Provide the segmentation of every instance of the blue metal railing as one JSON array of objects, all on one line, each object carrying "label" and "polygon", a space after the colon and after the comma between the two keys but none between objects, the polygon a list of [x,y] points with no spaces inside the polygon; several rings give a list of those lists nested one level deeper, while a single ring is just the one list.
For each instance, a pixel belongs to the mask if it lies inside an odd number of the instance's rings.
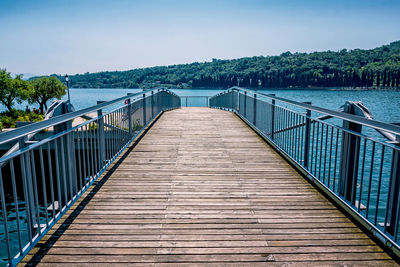
[{"label": "blue metal railing", "polygon": [[[19,149],[11,153],[0,157],[0,198],[1,202],[0,229],[1,245],[0,249],[1,257],[8,259],[2,264],[16,265],[102,173],[151,121],[164,111],[180,107],[181,100],[176,94],[165,89],[157,89],[126,96],[88,108],[63,115],[0,134],[0,144],[19,142]],[[26,141],[28,136],[40,131],[53,131],[53,135],[42,140],[34,140]],[[83,116],[88,120],[73,127],[72,121]],[[112,110],[104,112],[105,107]]]},{"label": "blue metal railing", "polygon": [[[399,244],[400,186],[400,127],[396,125],[373,120],[354,115],[313,106],[309,103],[302,103],[241,88],[234,87],[210,98],[210,107],[233,111],[244,120],[310,179],[314,183],[327,193],[386,245],[398,253],[400,248]],[[386,136],[394,136],[390,141],[380,136],[377,131]]]}]

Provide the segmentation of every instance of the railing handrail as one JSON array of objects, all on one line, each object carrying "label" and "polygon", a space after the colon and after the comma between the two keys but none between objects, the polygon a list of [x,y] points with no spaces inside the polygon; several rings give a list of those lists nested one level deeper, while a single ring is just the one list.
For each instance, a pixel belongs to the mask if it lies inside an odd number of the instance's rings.
[{"label": "railing handrail", "polygon": [[181,95],[178,97],[198,97],[207,98],[211,98],[212,96],[198,95],[192,96],[194,95]]},{"label": "railing handrail", "polygon": [[37,122],[9,131],[0,134],[0,145],[23,137],[29,134],[31,134],[42,130],[71,120],[81,116],[104,108],[133,97],[141,96],[145,94],[162,90],[163,91],[167,91],[173,95],[178,96],[170,90],[163,88],[155,88],[157,89],[148,90],[136,93],[131,94],[109,101],[86,108],[65,114],[58,116],[45,120]]},{"label": "railing handrail", "polygon": [[[351,122],[357,123],[366,126],[378,129],[384,131],[389,132],[396,135],[400,135],[400,126],[384,122],[377,120],[372,120],[368,119],[355,115],[323,108],[309,104],[299,102],[271,95],[261,92],[244,88],[238,87],[232,87],[214,96],[228,92],[234,90],[246,92],[251,92],[259,95],[295,106],[316,112],[328,115]],[[247,96],[252,97],[251,94]]]}]

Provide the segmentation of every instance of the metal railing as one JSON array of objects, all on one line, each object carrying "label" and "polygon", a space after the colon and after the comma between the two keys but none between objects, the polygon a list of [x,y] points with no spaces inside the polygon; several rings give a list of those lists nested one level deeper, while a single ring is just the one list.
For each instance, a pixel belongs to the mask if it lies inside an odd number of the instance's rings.
[{"label": "metal railing", "polygon": [[[400,180],[400,127],[396,125],[368,119],[354,115],[313,106],[309,103],[302,103],[274,96],[240,88],[234,87],[210,98],[210,107],[229,110],[234,112],[244,120],[312,181],[327,193],[351,214],[373,234],[397,254],[399,250]],[[374,130],[380,131],[385,136],[394,136],[394,140],[388,141]],[[329,118],[329,122],[324,119]]]},{"label": "metal railing", "polygon": [[208,107],[209,105],[209,96],[180,96],[181,100],[181,103],[183,107]]},{"label": "metal railing", "polygon": [[[19,142],[19,149],[10,154],[0,157],[0,174],[1,224],[0,228],[1,244],[1,256],[8,260],[0,264],[14,265],[20,261],[85,191],[151,121],[164,111],[180,107],[180,99],[176,94],[164,89],[157,89],[126,96],[88,108],[52,118],[4,133],[0,134],[0,145],[11,142]],[[41,131],[55,132],[42,140],[32,140],[25,142],[27,136]],[[73,127],[72,121],[84,116],[87,120]],[[107,108],[112,110],[103,111]]]}]

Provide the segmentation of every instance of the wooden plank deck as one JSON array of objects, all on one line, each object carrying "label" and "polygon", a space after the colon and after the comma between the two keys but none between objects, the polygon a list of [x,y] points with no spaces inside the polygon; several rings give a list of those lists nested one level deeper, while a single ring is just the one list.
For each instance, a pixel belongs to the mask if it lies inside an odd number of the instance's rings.
[{"label": "wooden plank deck", "polygon": [[194,265],[217,266],[398,266],[395,262],[294,170],[246,125],[232,113],[208,108],[182,108],[164,114],[155,124],[132,151],[83,196],[78,204],[58,223],[59,229],[52,230],[25,259],[23,263],[47,265],[109,265],[124,265],[137,263],[146,266],[190,266]]}]

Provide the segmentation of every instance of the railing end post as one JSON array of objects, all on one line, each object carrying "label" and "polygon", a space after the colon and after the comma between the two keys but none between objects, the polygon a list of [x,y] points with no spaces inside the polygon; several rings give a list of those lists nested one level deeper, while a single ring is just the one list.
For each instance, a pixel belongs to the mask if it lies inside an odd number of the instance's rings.
[{"label": "railing end post", "polygon": [[[304,166],[307,170],[309,167],[309,152],[310,152],[309,148],[310,144],[311,126],[311,110],[309,109],[306,110],[305,127],[305,132],[304,149],[304,153],[303,158],[304,156],[303,163]],[[311,105],[313,103],[309,102],[305,102],[303,103]]]}]

